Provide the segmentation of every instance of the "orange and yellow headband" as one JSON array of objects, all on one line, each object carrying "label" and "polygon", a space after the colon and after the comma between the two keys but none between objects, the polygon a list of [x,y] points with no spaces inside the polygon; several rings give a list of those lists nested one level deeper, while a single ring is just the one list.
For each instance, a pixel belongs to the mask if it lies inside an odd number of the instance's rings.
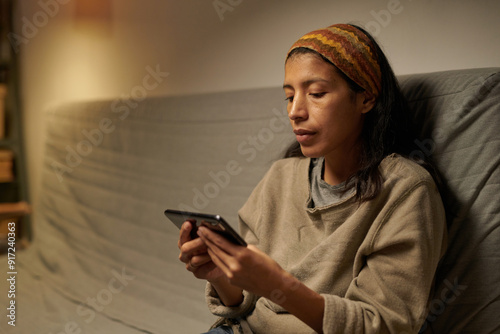
[{"label": "orange and yellow headband", "polygon": [[381,88],[381,71],[377,59],[375,48],[370,39],[360,30],[352,25],[344,24],[336,24],[326,28],[313,31],[305,35],[295,42],[288,52],[289,55],[292,50],[300,47],[314,50],[326,58],[348,77],[361,87],[376,97],[380,94]]}]

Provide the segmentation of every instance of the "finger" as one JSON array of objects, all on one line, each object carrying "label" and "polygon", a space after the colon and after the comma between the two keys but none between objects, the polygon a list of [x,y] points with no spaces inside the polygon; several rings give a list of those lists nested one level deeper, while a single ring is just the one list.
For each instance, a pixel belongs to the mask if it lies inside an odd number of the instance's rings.
[{"label": "finger", "polygon": [[232,273],[229,267],[226,262],[219,257],[211,248],[208,248],[208,255],[210,256],[211,260],[218,268],[222,270],[222,271],[226,277],[231,277],[232,275]]},{"label": "finger", "polygon": [[216,268],[215,264],[211,261],[208,263],[204,264],[200,266],[191,266],[188,264],[186,264],[186,269],[194,274],[195,277],[202,279],[207,279],[206,274],[210,272],[212,270]]},{"label": "finger", "polygon": [[198,230],[198,234],[201,240],[205,243],[207,247],[207,251],[210,252],[209,255],[215,256],[217,259],[217,264],[222,267],[228,268],[237,261],[232,257],[235,255],[238,249],[238,246],[232,243],[227,240],[222,236],[204,227]]},{"label": "finger", "polygon": [[182,262],[186,263],[194,256],[205,254],[207,251],[207,246],[201,238],[197,238],[192,240],[188,241],[181,245],[179,258]]},{"label": "finger", "polygon": [[185,221],[181,227],[179,234],[178,247],[179,249],[186,242],[191,240],[191,238],[190,234],[193,227],[192,226],[191,222],[187,221]]},{"label": "finger", "polygon": [[193,256],[190,260],[186,262],[186,268],[191,271],[208,263],[212,262],[212,260],[207,252],[203,255],[201,255]]},{"label": "finger", "polygon": [[[208,254],[215,265],[220,268],[227,277],[230,278],[234,276],[234,272],[239,270],[241,266],[237,259],[235,258],[236,252],[234,251],[230,254],[223,249],[219,247],[219,245],[215,243],[211,240],[206,237],[204,241],[207,246],[207,250]],[[228,243],[229,248],[233,248],[233,245],[233,244],[226,240],[222,236],[212,233],[215,241],[216,240],[224,244]],[[234,245],[237,248],[242,246]]]},{"label": "finger", "polygon": [[209,247],[209,244],[215,245],[220,249],[227,253],[232,255],[238,252],[242,246],[237,245],[229,241],[225,238],[219,234],[214,232],[209,229],[204,227],[199,227],[197,233],[201,238]]},{"label": "finger", "polygon": [[207,263],[212,262],[212,260],[208,253],[204,253],[206,254],[193,256],[189,262],[192,267],[199,267]]}]

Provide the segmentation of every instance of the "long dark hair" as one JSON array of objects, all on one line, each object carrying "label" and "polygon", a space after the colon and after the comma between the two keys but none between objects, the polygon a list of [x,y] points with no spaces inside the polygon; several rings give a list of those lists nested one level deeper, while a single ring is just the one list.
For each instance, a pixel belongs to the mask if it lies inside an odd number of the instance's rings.
[{"label": "long dark hair", "polygon": [[[387,58],[373,37],[363,29],[357,26],[352,25],[364,33],[372,42],[375,48],[381,72],[381,91],[372,110],[366,114],[362,132],[362,144],[359,164],[360,168],[347,180],[346,185],[353,182],[356,188],[356,194],[358,201],[363,202],[374,198],[380,192],[383,180],[378,168],[381,161],[387,156],[393,153],[399,154],[405,157],[410,157],[412,152],[418,149],[414,142],[416,138],[414,128],[411,121],[408,103],[402,93],[397,80]],[[311,53],[317,55],[336,68],[334,64],[317,52],[306,48],[298,48],[291,51],[286,60],[298,54]],[[292,157],[303,157],[299,142],[294,142],[286,151],[285,158]],[[429,171],[436,181],[438,181],[437,175],[429,162],[420,156],[412,159],[424,167]],[[353,92],[361,92],[365,90],[355,83],[339,70],[337,68],[338,73],[344,78]]]}]

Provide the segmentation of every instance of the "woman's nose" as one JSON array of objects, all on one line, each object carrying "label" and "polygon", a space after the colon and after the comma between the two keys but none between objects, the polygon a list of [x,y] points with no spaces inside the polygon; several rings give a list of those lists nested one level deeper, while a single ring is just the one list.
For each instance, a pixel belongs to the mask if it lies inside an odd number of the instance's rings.
[{"label": "woman's nose", "polygon": [[307,114],[308,116],[305,98],[300,96],[295,96],[292,102],[290,104],[289,102],[288,111],[288,116],[290,120],[295,121],[303,120],[307,119]]}]

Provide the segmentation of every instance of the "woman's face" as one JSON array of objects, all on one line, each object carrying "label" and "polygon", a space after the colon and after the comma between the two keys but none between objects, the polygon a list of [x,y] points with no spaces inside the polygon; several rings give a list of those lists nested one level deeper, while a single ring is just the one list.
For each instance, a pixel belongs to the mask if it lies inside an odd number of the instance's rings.
[{"label": "woman's face", "polygon": [[375,101],[365,92],[356,93],[351,90],[348,84],[337,71],[335,67],[313,54],[297,54],[288,59],[285,65],[285,78],[283,87],[288,101],[287,106],[288,115],[294,132],[304,155],[308,157],[321,157],[337,159],[349,158],[357,154],[365,113],[371,110]]}]

